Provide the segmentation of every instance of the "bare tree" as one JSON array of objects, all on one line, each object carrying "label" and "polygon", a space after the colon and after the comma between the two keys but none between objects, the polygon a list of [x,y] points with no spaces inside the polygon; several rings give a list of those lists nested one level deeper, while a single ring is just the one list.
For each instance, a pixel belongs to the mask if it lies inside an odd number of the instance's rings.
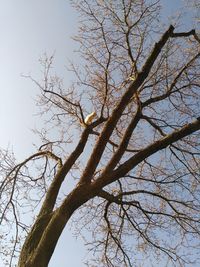
[{"label": "bare tree", "polygon": [[[200,82],[200,40],[195,30],[180,31],[171,25],[164,30],[159,19],[160,7],[158,1],[128,0],[107,1],[103,0],[80,0],[72,2],[81,15],[79,36],[74,38],[80,45],[80,58],[79,67],[71,64],[71,70],[77,78],[70,88],[65,88],[62,80],[53,74],[52,63],[53,57],[41,59],[44,70],[44,76],[41,82],[33,81],[41,88],[41,95],[38,102],[46,116],[46,129],[38,130],[42,143],[37,152],[17,165],[13,156],[4,150],[1,155],[1,164],[0,205],[2,230],[1,235],[6,235],[6,246],[2,245],[1,253],[9,254],[10,260],[6,266],[12,266],[14,257],[19,255],[18,267],[47,267],[61,233],[69,220],[73,221],[78,234],[87,231],[92,232],[92,238],[87,241],[89,248],[95,255],[88,264],[92,266],[140,266],[140,259],[148,261],[143,266],[149,266],[152,260],[154,267],[157,260],[165,266],[169,261],[170,266],[190,266],[198,260],[200,225],[200,179],[199,175],[200,157],[199,135],[200,123],[199,110]],[[13,225],[15,225],[15,235],[11,241],[11,251],[8,245],[9,233],[13,235]],[[30,220],[27,214],[33,211],[38,215]],[[95,112],[90,116],[85,119],[91,112]],[[22,247],[23,236],[25,240]]]}]

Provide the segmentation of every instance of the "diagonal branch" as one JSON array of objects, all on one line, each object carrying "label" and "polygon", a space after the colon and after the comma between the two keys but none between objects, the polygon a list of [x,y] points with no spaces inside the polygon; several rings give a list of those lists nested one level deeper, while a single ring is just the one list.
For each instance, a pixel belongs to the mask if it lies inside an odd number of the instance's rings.
[{"label": "diagonal branch", "polygon": [[160,53],[162,49],[172,34],[175,27],[170,26],[168,30],[164,33],[159,41],[155,44],[153,49],[151,53],[143,67],[141,71],[136,78],[130,85],[127,90],[122,97],[120,101],[113,111],[112,115],[108,120],[104,127],[96,145],[94,148],[90,158],[81,178],[81,181],[89,183],[99,162],[110,137],[121,115],[129,102],[138,89],[142,84],[147,77],[153,65]]},{"label": "diagonal branch", "polygon": [[53,210],[61,185],[65,178],[67,174],[68,173],[75,162],[81,154],[87,142],[90,133],[90,129],[88,126],[83,132],[79,142],[74,150],[66,160],[63,165],[58,171],[52,182],[50,187],[48,190],[44,201],[39,215],[40,216],[45,213],[49,213]]},{"label": "diagonal branch", "polygon": [[[44,201],[39,213],[36,221],[33,226],[30,233],[25,242],[21,253],[22,261],[28,258],[30,256],[27,252],[29,250],[31,254],[32,248],[38,247],[41,242],[43,245],[44,238],[42,238],[45,230],[45,228],[48,232],[48,228],[51,221],[58,217],[58,210],[53,211],[57,198],[60,188],[67,174],[75,162],[81,154],[87,142],[91,129],[89,126],[83,132],[79,142],[77,146],[64,163],[62,167],[58,171],[53,180],[48,190]],[[65,222],[61,221],[61,229],[63,229]],[[67,215],[65,219],[67,220]],[[53,236],[53,234],[49,236]],[[53,243],[53,241],[50,242]],[[57,225],[58,227],[58,222]]]},{"label": "diagonal branch", "polygon": [[53,91],[47,90],[48,89],[43,89],[44,94],[45,93],[48,93],[56,96],[61,99],[66,103],[69,105],[74,106],[72,107],[78,108],[81,115],[82,120],[84,119],[82,107],[81,107],[80,103],[75,103],[70,100],[69,100],[65,97]]},{"label": "diagonal branch", "polygon": [[130,123],[125,132],[121,142],[116,152],[113,156],[110,161],[107,165],[105,170],[104,173],[109,172],[114,169],[119,162],[122,157],[126,151],[127,148],[133,132],[137,125],[141,117],[141,110],[139,107],[135,115],[132,119]]},{"label": "diagonal branch", "polygon": [[115,170],[109,175],[104,175],[104,173],[99,177],[95,183],[95,185],[99,187],[99,186],[103,187],[117,180],[125,175],[145,159],[159,151],[165,148],[169,145],[174,143],[179,140],[199,130],[200,130],[200,117],[198,117],[195,121],[184,126],[180,129],[175,131],[170,134],[167,135],[161,139],[148,146],[136,154],[126,161]]}]

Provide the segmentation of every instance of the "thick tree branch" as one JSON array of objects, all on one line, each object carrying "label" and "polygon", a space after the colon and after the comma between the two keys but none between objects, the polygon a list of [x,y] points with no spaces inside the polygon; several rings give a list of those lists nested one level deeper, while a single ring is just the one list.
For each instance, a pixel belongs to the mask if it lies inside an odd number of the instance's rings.
[{"label": "thick tree branch", "polygon": [[173,32],[174,28],[173,26],[170,26],[168,30],[162,36],[158,43],[156,43],[149,57],[143,67],[141,71],[133,82],[129,87],[114,110],[111,116],[108,120],[103,129],[98,141],[95,146],[91,156],[81,178],[81,181],[89,183],[99,162],[104,151],[106,145],[121,115],[129,102],[131,98],[135,93],[147,77],[153,65],[161,51],[164,46]]},{"label": "thick tree branch", "polygon": [[108,173],[114,169],[119,162],[122,157],[126,151],[127,148],[133,132],[137,125],[141,117],[141,110],[139,107],[135,115],[132,119],[130,123],[125,132],[120,144],[117,150],[107,165],[105,170],[104,173]]},{"label": "thick tree branch", "polygon": [[[86,128],[83,133],[78,144],[74,150],[70,155],[65,162],[62,167],[60,167],[49,188],[46,194],[45,199],[39,213],[36,221],[29,235],[26,239],[26,241],[23,246],[21,254],[21,260],[25,261],[29,256],[28,251],[32,251],[33,246],[36,248],[41,241],[45,229],[48,230],[48,225],[54,213],[53,210],[61,186],[67,174],[77,159],[83,151],[88,139],[90,132],[90,128]],[[57,219],[57,212],[55,216]]]},{"label": "thick tree branch", "polygon": [[[95,196],[97,192],[90,186],[92,185],[84,184],[79,184],[75,188],[65,199],[60,207],[55,210],[52,214],[50,219],[46,225],[40,239],[38,240],[36,249],[33,253],[29,255],[27,265],[24,267],[29,267],[42,266],[47,266],[56,246],[58,240],[66,224],[70,218],[74,211],[91,198]],[[44,256],[44,250],[47,251]]]},{"label": "thick tree branch", "polygon": [[199,130],[200,130],[200,116],[199,118],[193,122],[188,124],[180,129],[175,131],[161,139],[148,146],[136,154],[120,166],[109,175],[109,174],[104,176],[104,173],[100,176],[96,182],[96,186],[104,186],[113,182],[117,180],[125,175],[145,159],[159,151],[165,148],[169,145],[174,143],[179,140]]},{"label": "thick tree branch", "polygon": [[42,206],[39,216],[46,213],[52,212],[53,209],[57,198],[58,193],[62,183],[64,180],[67,174],[71,168],[83,151],[88,139],[88,137],[90,133],[90,128],[86,128],[83,132],[79,142],[74,150],[63,164],[62,168],[59,169],[51,184],[50,188],[49,188]]},{"label": "thick tree branch", "polygon": [[169,145],[199,130],[200,130],[200,116],[198,119],[193,122],[188,124],[180,129],[181,130],[174,131],[174,132],[155,142],[132,157],[113,172],[115,177],[119,175],[121,176],[120,174],[121,172],[122,176],[127,173],[138,164],[144,160],[144,159],[161,150],[165,148]]}]

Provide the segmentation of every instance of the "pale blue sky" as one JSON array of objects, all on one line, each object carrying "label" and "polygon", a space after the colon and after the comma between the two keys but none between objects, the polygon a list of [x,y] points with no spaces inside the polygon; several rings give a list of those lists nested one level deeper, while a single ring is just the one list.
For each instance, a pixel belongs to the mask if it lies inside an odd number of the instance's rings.
[{"label": "pale blue sky", "polygon": [[[38,60],[41,55],[45,52],[50,55],[55,51],[56,57],[55,63],[56,65],[56,71],[62,75],[64,72],[64,66],[72,54],[73,48],[70,36],[72,36],[76,28],[75,12],[71,8],[67,0],[62,0],[57,1],[53,0],[10,0],[4,1],[0,0],[0,31],[1,35],[0,52],[0,120],[1,124],[0,141],[0,147],[5,147],[9,142],[17,153],[22,154],[27,153],[31,145],[33,136],[30,129],[34,127],[34,122],[39,119],[33,116],[36,111],[33,99],[37,92],[37,88],[28,80],[21,77],[20,73],[27,74],[31,73],[35,78],[40,74],[40,66]],[[65,77],[67,81],[69,77]],[[68,74],[65,71],[65,76]]]},{"label": "pale blue sky", "polygon": [[[39,57],[45,52],[49,54],[55,53],[56,57],[55,62],[56,71],[62,75],[67,74],[64,70],[64,66],[73,53],[73,45],[70,38],[76,29],[76,21],[75,12],[70,8],[69,1],[63,0],[4,0],[0,0],[0,31],[1,35],[0,50],[0,121],[1,128],[0,133],[0,147],[6,148],[9,145],[15,152],[17,158],[22,159],[33,151],[32,143],[38,142],[31,130],[38,122],[38,117],[34,115],[37,111],[34,100],[38,91],[36,87],[31,81],[21,77],[21,73],[27,74],[31,73],[35,77],[39,77],[40,73]],[[80,240],[76,241],[69,230],[64,232],[49,266],[50,267],[63,267],[67,265],[72,267],[83,266],[81,259],[84,259],[83,246],[81,247]],[[3,267],[2,263],[0,261],[0,267]],[[65,77],[67,81],[71,78]]]},{"label": "pale blue sky", "polygon": [[[66,81],[70,80],[69,73],[64,72],[64,66],[67,62],[67,58],[72,59],[73,49],[73,42],[70,38],[75,32],[77,28],[77,19],[75,11],[71,8],[68,0],[0,0],[0,32],[1,36],[0,49],[0,121],[1,128],[0,133],[0,147],[5,148],[9,145],[12,147],[18,159],[22,159],[30,154],[33,149],[32,143],[38,142],[31,130],[38,122],[38,117],[34,116],[37,111],[34,100],[38,90],[30,81],[21,77],[21,73],[27,74],[31,73],[35,78],[39,77],[40,69],[38,58],[45,52],[52,54],[55,50],[55,68],[58,74],[65,77]],[[62,267],[66,266],[75,267],[84,267],[82,261],[86,252],[80,240],[76,241],[69,230],[64,232],[49,266],[50,267]],[[181,5],[181,0],[163,1],[170,4],[168,11],[172,10],[174,5]]]}]

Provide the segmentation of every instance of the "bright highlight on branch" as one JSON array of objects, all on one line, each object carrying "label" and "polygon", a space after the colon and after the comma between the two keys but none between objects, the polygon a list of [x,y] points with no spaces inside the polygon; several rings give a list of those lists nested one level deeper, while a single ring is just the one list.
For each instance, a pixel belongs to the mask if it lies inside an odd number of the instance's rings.
[{"label": "bright highlight on branch", "polygon": [[96,112],[93,112],[88,115],[86,117],[84,121],[85,124],[88,125],[92,123],[93,119],[97,116]]}]

